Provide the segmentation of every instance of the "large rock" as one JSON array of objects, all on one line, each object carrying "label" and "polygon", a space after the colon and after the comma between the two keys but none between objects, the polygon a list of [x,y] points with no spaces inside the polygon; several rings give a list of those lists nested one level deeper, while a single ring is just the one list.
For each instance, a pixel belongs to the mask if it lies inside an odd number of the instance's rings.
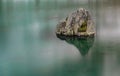
[{"label": "large rock", "polygon": [[91,18],[90,14],[89,13],[86,9],[82,8],[81,8],[77,10],[72,13],[67,17],[66,18],[66,19],[58,23],[60,24],[57,25],[56,34],[61,35],[72,36],[76,35],[74,36],[92,36],[90,35],[94,36],[95,32],[95,29],[93,21]]}]

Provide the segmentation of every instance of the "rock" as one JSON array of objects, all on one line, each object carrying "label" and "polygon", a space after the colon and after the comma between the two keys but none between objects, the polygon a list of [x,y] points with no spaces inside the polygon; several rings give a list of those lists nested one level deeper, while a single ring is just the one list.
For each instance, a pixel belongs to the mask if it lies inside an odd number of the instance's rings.
[{"label": "rock", "polygon": [[67,17],[66,18],[66,19],[58,23],[56,31],[56,34],[68,36],[74,36],[72,35],[79,36],[92,36],[90,35],[94,36],[95,32],[95,27],[92,19],[91,18],[90,14],[89,13],[86,9],[82,8],[79,9],[73,12]]}]

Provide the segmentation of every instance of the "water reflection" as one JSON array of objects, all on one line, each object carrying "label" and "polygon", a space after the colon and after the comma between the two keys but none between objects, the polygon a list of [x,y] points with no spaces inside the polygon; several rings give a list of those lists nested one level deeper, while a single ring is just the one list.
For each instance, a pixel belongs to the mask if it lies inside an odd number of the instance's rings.
[{"label": "water reflection", "polygon": [[[0,76],[119,76],[120,72],[120,58],[119,60],[120,54],[120,26],[119,28],[120,22],[120,18],[119,11],[120,13],[120,8],[119,4],[120,0],[48,0],[0,0]],[[80,7],[86,8],[90,11],[92,16],[95,21],[96,25],[97,33],[95,44],[94,43],[94,38],[90,38],[82,40],[76,38],[58,37],[62,40],[64,40],[67,42],[63,42],[56,38],[54,30],[56,28],[56,24],[63,18],[65,17],[71,12]],[[96,46],[92,47],[93,43]],[[74,51],[78,48],[79,51]],[[71,44],[70,47],[67,43]],[[79,52],[80,51],[80,52],[83,56],[80,55]],[[71,45],[74,45],[76,48],[75,48]]]},{"label": "water reflection", "polygon": [[68,43],[74,45],[80,52],[82,56],[85,56],[89,51],[89,50],[92,46],[94,42],[94,38],[93,37],[89,38],[82,38],[74,37],[70,37],[58,35],[56,35],[59,39],[64,40]]}]

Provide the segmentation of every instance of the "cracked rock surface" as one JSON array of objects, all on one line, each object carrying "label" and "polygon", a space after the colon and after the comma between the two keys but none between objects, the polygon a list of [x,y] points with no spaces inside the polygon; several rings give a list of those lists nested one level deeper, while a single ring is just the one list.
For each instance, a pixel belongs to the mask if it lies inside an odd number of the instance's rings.
[{"label": "cracked rock surface", "polygon": [[91,18],[90,14],[89,13],[86,9],[82,8],[79,8],[79,9],[71,13],[71,14],[66,17],[66,19],[58,23],[56,30],[56,34],[59,35],[74,36],[74,35],[77,36],[90,36],[95,34],[95,27],[92,19]]}]

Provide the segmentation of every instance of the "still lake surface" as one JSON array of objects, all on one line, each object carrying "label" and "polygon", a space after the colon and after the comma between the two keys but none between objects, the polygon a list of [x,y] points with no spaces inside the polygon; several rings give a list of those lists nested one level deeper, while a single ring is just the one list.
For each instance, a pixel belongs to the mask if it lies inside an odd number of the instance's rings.
[{"label": "still lake surface", "polygon": [[[119,5],[118,6],[116,1],[112,2],[112,0],[107,3],[101,1],[91,0],[90,2],[87,0],[80,0],[82,1],[77,0],[73,1],[63,0],[54,0],[48,1],[40,0],[42,1],[36,0],[37,1],[29,0],[18,0],[14,1],[6,0],[1,0],[0,3],[0,76],[119,76],[120,74],[120,24],[119,20],[120,16],[119,14],[120,10]],[[61,37],[61,39],[56,37],[55,32],[56,26],[59,21],[63,19],[71,12],[82,6],[90,11],[96,26],[96,37],[94,38],[79,40],[81,39]]]}]

